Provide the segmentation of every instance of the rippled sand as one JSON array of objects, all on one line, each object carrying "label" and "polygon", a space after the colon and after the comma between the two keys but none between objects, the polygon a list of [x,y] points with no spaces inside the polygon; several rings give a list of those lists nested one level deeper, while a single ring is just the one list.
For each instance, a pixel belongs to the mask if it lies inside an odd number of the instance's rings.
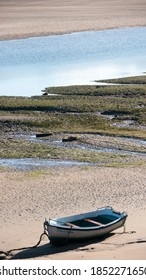
[{"label": "rippled sand", "polygon": [[[121,234],[122,229],[117,230],[116,234],[98,243],[96,240],[87,242],[68,245],[58,250],[49,245],[47,237],[44,238],[39,248],[34,250],[22,251],[21,253],[15,252],[15,258],[65,259],[146,259],[146,243],[138,244],[137,240],[146,240],[145,226],[143,222],[145,220],[146,210],[145,202],[146,198],[145,188],[146,176],[145,167],[125,168],[109,168],[93,167],[51,167],[46,170],[40,171],[20,172],[9,172],[1,171],[0,182],[0,203],[1,207],[0,216],[0,230],[1,234],[0,241],[0,250],[8,250],[12,248],[18,248],[26,246],[31,246],[36,244],[40,235],[43,231],[43,223],[45,218],[54,218],[71,214],[82,213],[85,211],[91,211],[100,207],[109,205],[117,210],[129,212],[126,224],[126,234]],[[128,245],[128,241],[133,243]],[[134,249],[136,253],[133,255]]]},{"label": "rippled sand", "polygon": [[[116,234],[99,243],[95,241],[68,246],[59,250],[48,245],[48,240],[45,238],[38,249],[23,251],[19,253],[15,252],[15,258],[52,259],[146,259],[146,243],[137,243],[138,239],[142,241],[146,240],[146,234],[144,221],[146,214],[146,208],[145,204],[146,196],[146,176],[145,167],[125,168],[74,167],[62,168],[50,168],[45,171],[17,172],[1,171],[0,176],[0,251],[27,246],[31,246],[37,243],[40,235],[43,231],[43,224],[45,217],[49,217],[53,218],[76,213],[93,210],[101,206],[110,205],[117,210],[128,212],[128,217],[126,225],[126,234],[121,234],[122,228]],[[46,0],[42,1],[36,0],[28,1],[10,0],[0,2],[0,40],[54,34],[58,34],[76,31],[106,29],[110,28],[136,26],[142,26],[146,25],[146,0],[119,0],[115,1],[111,0],[103,0],[99,1],[89,0],[84,1],[72,0],[68,1]]]}]

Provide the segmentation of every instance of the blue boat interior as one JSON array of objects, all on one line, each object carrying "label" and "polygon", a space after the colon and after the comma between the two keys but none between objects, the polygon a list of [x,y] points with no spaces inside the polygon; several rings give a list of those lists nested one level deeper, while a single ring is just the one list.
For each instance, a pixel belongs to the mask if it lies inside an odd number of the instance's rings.
[{"label": "blue boat interior", "polygon": [[70,223],[69,223],[64,224],[70,226],[75,227],[91,227],[107,225],[107,224],[116,220],[118,218],[112,215],[99,215],[101,216],[91,217],[84,219],[76,220]]}]

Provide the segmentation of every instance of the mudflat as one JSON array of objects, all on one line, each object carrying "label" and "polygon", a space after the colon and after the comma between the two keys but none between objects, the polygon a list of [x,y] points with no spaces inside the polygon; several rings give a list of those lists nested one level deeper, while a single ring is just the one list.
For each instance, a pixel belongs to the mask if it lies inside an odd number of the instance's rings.
[{"label": "mudflat", "polygon": [[60,34],[78,31],[93,30],[97,30],[113,28],[137,26],[142,26],[146,25],[146,0],[137,1],[139,0],[115,0],[117,1],[109,0],[72,0],[68,1],[64,0],[63,1],[55,0],[28,0],[24,1],[16,0],[10,0],[4,1],[0,1],[0,40],[38,36],[53,34]]},{"label": "mudflat", "polygon": [[[126,233],[122,233],[122,229],[119,229],[115,234],[100,242],[96,240],[88,242],[73,244],[57,249],[49,244],[49,240],[45,237],[38,248],[34,249],[15,251],[13,258],[18,259],[88,259],[146,259],[146,239],[145,222],[146,210],[145,201],[146,197],[145,186],[146,178],[145,165],[139,166],[118,168],[108,167],[101,167],[95,166],[86,168],[80,167],[51,167],[45,170],[37,171],[23,172],[1,169],[0,174],[0,251],[5,251],[15,248],[33,246],[37,242],[40,235],[43,231],[43,223],[45,218],[53,218],[90,211],[103,206],[109,205],[120,211],[128,211],[128,216],[126,226]],[[76,31],[93,30],[99,30],[103,29],[146,25],[146,0],[119,0],[115,1],[109,0],[68,1],[46,0],[42,1],[38,0],[27,1],[17,0],[4,0],[0,2],[0,40],[12,39],[55,34],[62,34]]]}]

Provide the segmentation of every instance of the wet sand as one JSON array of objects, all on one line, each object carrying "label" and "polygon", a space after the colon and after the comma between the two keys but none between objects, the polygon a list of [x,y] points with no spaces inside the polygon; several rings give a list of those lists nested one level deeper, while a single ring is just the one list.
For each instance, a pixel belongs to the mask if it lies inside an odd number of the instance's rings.
[{"label": "wet sand", "polygon": [[[94,240],[87,242],[68,245],[59,249],[49,245],[47,238],[45,237],[38,249],[15,252],[14,258],[23,259],[25,258],[36,259],[146,259],[146,234],[144,221],[146,214],[146,208],[145,204],[146,196],[145,188],[146,176],[145,167],[123,168],[77,167],[53,168],[49,167],[46,171],[20,172],[0,171],[0,251],[4,251],[16,248],[35,245],[43,231],[43,223],[46,216],[52,218],[94,210],[98,207],[109,205],[120,211],[128,211],[128,216],[126,226],[126,233],[122,235],[122,229],[119,229],[115,234],[100,242]],[[8,0],[0,2],[0,40],[20,38],[53,34],[61,34],[76,31],[93,30],[146,25],[146,4],[145,0],[140,1],[136,0],[119,0],[115,1],[109,0],[95,1],[91,0],[85,1],[41,1],[37,0],[33,1]]]},{"label": "wet sand", "polygon": [[78,31],[107,29],[123,27],[142,26],[146,25],[146,4],[145,0],[137,1],[139,0],[115,0],[117,1],[109,0],[80,0],[82,1],[74,0],[67,1],[49,0],[28,0],[24,1],[16,0],[12,1],[10,0],[4,1],[0,1],[0,40],[22,38],[36,36],[41,36],[51,34],[63,34]]},{"label": "wet sand", "polygon": [[[126,233],[122,234],[123,228],[119,229],[107,238],[99,241],[94,240],[71,244],[58,248],[51,246],[46,235],[37,249],[25,250],[18,252],[14,252],[14,259],[22,259],[26,258],[35,259],[127,259],[146,259],[146,235],[144,222],[146,213],[145,199],[146,199],[145,187],[146,177],[145,167],[125,168],[106,168],[94,166],[90,167],[51,167],[43,171],[15,172],[1,171],[0,182],[0,203],[1,207],[0,216],[0,230],[1,234],[0,251],[5,251],[14,248],[19,248],[33,246],[38,242],[40,235],[43,231],[43,223],[46,218],[54,218],[94,210],[100,207],[110,205],[116,210],[121,211],[125,211],[129,214],[126,223]],[[138,243],[140,239],[142,243]]]}]

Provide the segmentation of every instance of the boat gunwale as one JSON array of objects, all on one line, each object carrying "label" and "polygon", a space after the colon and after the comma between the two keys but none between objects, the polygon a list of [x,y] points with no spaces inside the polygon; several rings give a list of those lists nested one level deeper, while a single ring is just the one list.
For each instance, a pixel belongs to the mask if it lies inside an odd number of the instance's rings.
[{"label": "boat gunwale", "polygon": [[104,228],[104,229],[111,226],[116,224],[125,219],[126,221],[127,215],[126,213],[123,217],[119,217],[119,218],[111,222],[104,225],[99,226],[85,227],[73,227],[65,225],[61,225],[55,224],[57,225],[53,224],[55,225],[48,224],[48,227],[53,227],[54,229],[54,227],[61,230],[70,231],[70,230],[75,231],[90,231],[99,230]]},{"label": "boat gunwale", "polygon": [[[114,210],[111,206],[107,206],[105,207],[97,208],[95,211],[87,212],[73,215],[64,217],[58,218],[53,219],[49,218],[49,221],[57,222],[62,223],[68,222],[64,220],[73,219],[75,218],[77,219],[80,215],[82,220],[82,217],[89,214],[91,215],[99,212],[100,211],[105,211],[103,210],[108,211],[106,210],[112,211],[113,214],[120,215],[120,216],[125,215],[127,216],[127,213],[125,211],[121,212]],[[70,220],[68,221],[71,222]]]}]

